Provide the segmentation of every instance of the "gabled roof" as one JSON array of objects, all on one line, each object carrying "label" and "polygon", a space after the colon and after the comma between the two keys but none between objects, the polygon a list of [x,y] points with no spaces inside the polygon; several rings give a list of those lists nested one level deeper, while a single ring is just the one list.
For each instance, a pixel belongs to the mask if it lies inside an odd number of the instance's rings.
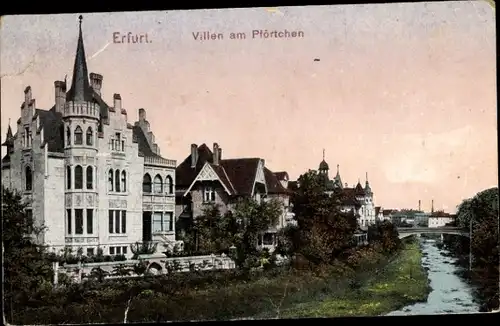
[{"label": "gabled roof", "polygon": [[[213,164],[213,153],[206,144],[202,144],[197,149],[198,156],[195,168],[191,167],[191,153],[176,169],[176,187],[180,189],[188,189],[194,181],[204,166],[208,162],[217,175],[219,179],[227,189],[231,190],[231,195],[246,196],[251,196],[259,165],[261,158],[251,158],[221,159],[218,165]],[[272,171],[264,167],[264,175],[267,188],[269,193],[289,193],[281,184]]]},{"label": "gabled roof", "polygon": [[151,157],[157,157],[161,158],[161,156],[155,153],[151,147],[150,146],[146,136],[140,126],[134,126],[132,127],[133,135],[134,139],[137,141],[139,154],[140,156]]},{"label": "gabled roof", "polygon": [[254,183],[256,176],[258,166],[260,159],[258,158],[240,158],[238,159],[225,159],[220,161],[220,164],[224,169],[229,179],[233,185],[237,195],[247,196],[251,195]]},{"label": "gabled roof", "polygon": [[378,216],[379,212],[380,214],[381,209],[381,208],[382,207],[378,206],[376,207],[375,208],[375,216]]},{"label": "gabled roof", "polygon": [[191,154],[180,164],[176,167],[176,188],[183,189],[187,189],[194,180],[203,167],[206,162],[213,163],[213,153],[206,144],[201,144],[197,149],[197,159],[195,168],[191,167]]},{"label": "gabled roof", "polygon": [[[270,194],[289,194],[292,192],[291,191],[283,187],[283,186],[280,181],[280,179],[276,176],[278,173],[274,173],[270,170],[268,168],[264,167],[264,173],[266,181],[268,192]],[[283,175],[284,174],[289,175],[285,172],[279,172],[279,175]]]},{"label": "gabled roof", "polygon": [[361,185],[359,181],[355,188],[355,193],[358,195],[365,195],[365,191]]},{"label": "gabled roof", "polygon": [[343,188],[341,191],[341,196],[343,205],[352,206],[360,206],[361,204],[356,198],[357,193],[356,188]]},{"label": "gabled roof", "polygon": [[282,180],[289,180],[289,176],[287,172],[285,171],[282,171],[278,172],[274,172],[275,177],[279,180],[281,181]]},{"label": "gabled roof", "polygon": [[39,117],[40,121],[40,126],[44,131],[44,143],[46,143],[48,147],[48,152],[57,152],[61,153],[64,152],[64,126],[61,113],[56,111],[54,107],[47,111],[40,109],[35,110],[34,118]]}]

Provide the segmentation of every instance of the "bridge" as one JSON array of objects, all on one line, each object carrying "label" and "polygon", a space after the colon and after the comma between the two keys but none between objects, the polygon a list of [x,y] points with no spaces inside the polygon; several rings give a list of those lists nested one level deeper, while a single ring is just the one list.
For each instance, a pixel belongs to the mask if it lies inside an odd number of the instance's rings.
[{"label": "bridge", "polygon": [[399,237],[400,239],[408,237],[413,235],[426,234],[444,234],[459,235],[467,237],[471,237],[470,236],[469,232],[465,231],[461,228],[455,227],[439,227],[435,228],[421,227],[408,227],[404,228],[398,228]]}]

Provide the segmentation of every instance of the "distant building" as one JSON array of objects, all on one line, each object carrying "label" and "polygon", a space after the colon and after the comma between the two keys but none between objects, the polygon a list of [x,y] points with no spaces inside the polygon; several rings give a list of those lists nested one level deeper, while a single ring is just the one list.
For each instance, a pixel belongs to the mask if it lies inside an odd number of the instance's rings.
[{"label": "distant building", "polygon": [[[176,161],[163,158],[156,143],[144,110],[139,109],[139,120],[133,124],[127,123],[128,115],[122,104],[121,96],[114,93],[112,105],[107,104],[102,93],[102,76],[94,73],[88,74],[81,25],[80,26],[72,78],[70,88],[66,92],[66,81],[54,81],[55,103],[49,110],[37,108],[30,85],[25,90],[15,135],[9,126],[4,144],[7,148],[7,155],[1,159],[2,184],[8,188],[19,190],[27,206],[27,214],[33,216],[36,225],[44,225],[47,230],[36,240],[40,243],[56,250],[68,247],[75,251],[81,248],[86,256],[96,254],[99,247],[107,254],[131,256],[130,244],[134,242],[156,240],[168,244],[176,243],[173,222]],[[152,213],[160,219],[150,219]],[[150,182],[154,177],[154,189]]]},{"label": "distant building", "polygon": [[375,215],[376,221],[384,221],[385,219],[383,214],[383,210],[382,207],[378,206],[376,207],[375,208]]},{"label": "distant building", "polygon": [[342,182],[339,170],[339,165],[337,165],[337,171],[336,176],[332,179],[329,178],[329,166],[325,159],[323,153],[323,160],[320,162],[318,172],[323,178],[326,185],[327,193],[331,194],[335,191],[340,191],[343,196],[343,211],[353,211],[358,217],[358,222],[361,228],[365,228],[369,225],[375,223],[376,217],[373,199],[374,195],[368,181],[368,175],[366,174],[365,188],[362,186],[359,180],[357,184],[350,188],[346,182],[345,186]]},{"label": "distant building", "polygon": [[277,199],[282,203],[282,215],[278,223],[262,235],[258,247],[273,249],[276,243],[276,232],[281,228],[294,222],[293,215],[291,211],[290,198],[292,192],[288,190],[288,174],[284,172],[273,172],[266,167],[263,158],[246,158],[222,159],[222,150],[217,143],[213,143],[213,151],[205,144],[198,146],[192,143],[190,155],[176,168],[176,220],[178,220],[179,230],[182,233],[189,222],[202,214],[205,207],[209,204],[216,204],[222,214],[233,210],[239,198],[251,198],[257,201]]},{"label": "distant building", "polygon": [[446,226],[448,224],[455,222],[456,218],[456,215],[454,215],[440,211],[436,211],[438,212],[433,212],[430,217],[429,215],[428,222],[428,227],[431,228],[437,228]]},{"label": "distant building", "polygon": [[382,212],[383,220],[388,220],[392,222],[393,221],[393,217],[397,212],[397,210],[391,209],[383,209]]}]

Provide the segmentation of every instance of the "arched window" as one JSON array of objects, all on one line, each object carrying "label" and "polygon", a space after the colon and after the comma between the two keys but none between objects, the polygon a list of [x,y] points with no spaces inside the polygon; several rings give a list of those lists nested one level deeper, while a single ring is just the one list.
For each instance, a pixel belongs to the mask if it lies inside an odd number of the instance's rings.
[{"label": "arched window", "polygon": [[30,191],[32,190],[32,171],[30,166],[26,166],[25,169],[25,190]]},{"label": "arched window", "polygon": [[79,165],[75,167],[75,189],[82,189],[83,187],[83,168]]},{"label": "arched window", "polygon": [[152,187],[152,181],[150,175],[147,173],[146,173],[143,178],[143,192],[146,193],[151,193]]},{"label": "arched window", "polygon": [[126,192],[126,171],[122,171],[121,174],[121,190],[124,192]]},{"label": "arched window", "polygon": [[86,170],[86,183],[87,189],[93,189],[93,170],[92,166],[88,166]]},{"label": "arched window", "polygon": [[113,186],[114,184],[113,171],[111,168],[108,173],[108,187],[110,192],[113,192],[114,188]]},{"label": "arched window", "polygon": [[68,166],[66,168],[66,183],[67,189],[71,189],[71,168],[72,167]]},{"label": "arched window", "polygon": [[115,190],[116,192],[120,192],[121,191],[120,186],[120,173],[118,169],[115,172]]},{"label": "arched window", "polygon": [[82,145],[83,143],[83,134],[82,130],[80,126],[77,126],[74,132],[74,138],[75,136],[74,143],[76,145]]},{"label": "arched window", "polygon": [[165,191],[169,194],[173,194],[173,181],[171,176],[169,175],[167,175],[165,179]]},{"label": "arched window", "polygon": [[93,132],[91,127],[88,127],[86,134],[86,145],[91,146],[93,145]]},{"label": "arched window", "polygon": [[157,193],[161,193],[163,192],[163,188],[162,179],[160,175],[156,175],[154,179],[154,192]]},{"label": "arched window", "polygon": [[70,146],[71,144],[71,132],[70,127],[67,127],[66,132],[66,142],[67,146]]}]

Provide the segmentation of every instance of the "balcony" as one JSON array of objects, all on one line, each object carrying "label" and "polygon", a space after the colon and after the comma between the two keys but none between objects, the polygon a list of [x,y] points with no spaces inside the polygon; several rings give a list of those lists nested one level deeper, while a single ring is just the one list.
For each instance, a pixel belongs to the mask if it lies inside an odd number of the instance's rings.
[{"label": "balcony", "polygon": [[143,204],[175,204],[175,197],[174,195],[160,194],[149,194],[145,193],[144,195],[143,193]]},{"label": "balcony", "polygon": [[144,193],[142,199],[143,197],[143,211],[149,211],[155,209],[155,207],[162,206],[165,210],[174,212],[175,208],[175,195]]},{"label": "balcony", "polygon": [[176,168],[176,161],[174,160],[166,159],[158,156],[154,157],[149,157],[147,155],[144,159],[145,165],[149,165],[156,166],[171,168]]}]

